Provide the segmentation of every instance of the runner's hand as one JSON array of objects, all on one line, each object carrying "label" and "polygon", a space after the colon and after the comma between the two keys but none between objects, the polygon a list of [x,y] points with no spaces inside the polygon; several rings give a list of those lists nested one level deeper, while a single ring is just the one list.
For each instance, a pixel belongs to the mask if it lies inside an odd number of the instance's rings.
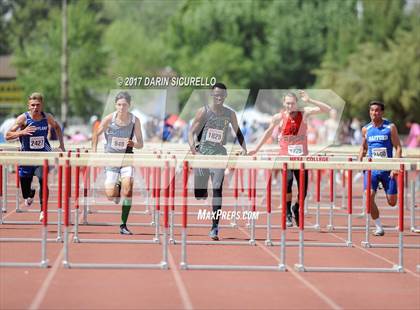
[{"label": "runner's hand", "polygon": [[391,178],[395,178],[398,177],[399,171],[397,170],[393,170],[392,172],[391,170],[390,176]]},{"label": "runner's hand", "polygon": [[250,151],[249,151],[247,155],[251,156],[256,155],[258,151],[256,150],[252,150]]},{"label": "runner's hand", "polygon": [[308,95],[305,91],[301,90],[300,89],[299,94],[301,98],[304,102],[308,103],[310,99]]},{"label": "runner's hand", "polygon": [[30,135],[30,136],[36,131],[36,127],[34,126],[27,126],[26,128],[21,131],[23,135]]}]

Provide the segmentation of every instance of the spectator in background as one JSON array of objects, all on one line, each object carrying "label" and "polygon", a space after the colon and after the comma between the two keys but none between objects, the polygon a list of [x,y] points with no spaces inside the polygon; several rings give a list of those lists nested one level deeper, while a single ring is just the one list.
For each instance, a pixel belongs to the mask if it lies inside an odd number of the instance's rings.
[{"label": "spectator in background", "polygon": [[329,113],[329,117],[325,122],[324,124],[325,128],[325,142],[328,144],[333,144],[338,130],[339,123],[337,119],[337,112],[335,109],[331,109]]},{"label": "spectator in background", "polygon": [[405,146],[408,148],[413,148],[420,147],[420,125],[414,121],[413,117],[411,117],[407,119],[405,124],[408,129],[410,129],[409,133],[405,141]]},{"label": "spectator in background", "polygon": [[313,145],[317,144],[318,138],[318,132],[316,126],[314,126],[313,121],[313,117],[311,116],[309,116],[307,122],[307,138],[308,144]]},{"label": "spectator in background", "polygon": [[79,143],[88,141],[88,137],[84,134],[81,132],[77,130],[74,135],[71,136],[71,142],[75,143]]},{"label": "spectator in background", "polygon": [[243,135],[245,139],[245,141],[247,144],[250,143],[250,131],[246,120],[243,120],[242,123],[241,130]]},{"label": "spectator in background", "polygon": [[99,116],[94,115],[92,117],[91,115],[90,121],[89,121],[92,128],[92,136],[89,138],[93,138],[92,137],[99,127],[100,123],[100,121],[98,117]]},{"label": "spectator in background", "polygon": [[356,118],[353,118],[351,123],[350,126],[352,132],[351,143],[353,145],[360,145],[362,142],[362,136],[361,125],[360,121]]}]

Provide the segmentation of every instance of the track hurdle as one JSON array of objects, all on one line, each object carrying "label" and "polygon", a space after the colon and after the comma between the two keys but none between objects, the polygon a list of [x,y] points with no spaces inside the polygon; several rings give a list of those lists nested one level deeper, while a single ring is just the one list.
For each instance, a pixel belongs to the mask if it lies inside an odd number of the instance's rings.
[{"label": "track hurdle", "polygon": [[[371,163],[366,169],[389,170],[401,169],[398,181],[399,193],[398,191],[399,213],[399,225],[398,264],[388,268],[360,267],[320,267],[308,266],[304,264],[304,248],[305,244],[304,239],[304,221],[300,222],[299,243],[299,262],[295,266],[295,270],[302,272],[376,272],[403,272],[403,253],[404,245],[403,247],[404,216],[404,171],[405,167],[404,164],[395,163],[383,164],[375,164]],[[351,205],[352,183],[349,177],[348,188],[348,201],[350,207]],[[347,167],[348,172],[356,167],[357,166],[351,166]],[[300,205],[300,211],[303,216],[303,207]],[[303,166],[301,166],[301,173],[303,173]],[[371,166],[377,166],[375,167],[369,167]],[[351,178],[351,173],[349,175]]]},{"label": "track hurdle", "polygon": [[[188,180],[189,162],[184,160],[183,165],[183,203],[182,230],[181,259],[180,268],[184,270],[238,270],[281,271],[286,271],[285,260],[285,215],[283,220],[282,239],[283,243],[279,254],[280,258],[280,264],[278,265],[267,266],[245,265],[207,265],[191,264],[187,262],[187,215],[188,207],[187,203],[188,195]],[[253,188],[251,195],[252,198],[255,198],[255,192]],[[196,167],[202,167],[199,162]],[[197,164],[193,162],[194,167]],[[283,204],[283,208],[285,209],[285,204]],[[257,178],[253,177],[253,181]]]},{"label": "track hurdle", "polygon": [[[367,190],[367,194],[366,211],[367,209],[365,239],[361,244],[365,247],[372,248],[399,248],[402,240],[394,244],[376,243],[370,243],[369,238],[369,221],[371,209],[370,206],[371,201],[370,197],[371,191],[370,186],[368,186]],[[403,206],[406,198],[405,193],[405,188],[404,183],[406,179],[404,165],[401,163],[398,176],[398,200]],[[400,228],[404,226],[404,210],[399,209],[399,220],[398,227],[401,235],[404,229]],[[406,243],[401,246],[405,248],[411,248],[420,249],[420,244],[408,244]],[[367,179],[369,184],[371,184],[371,170],[368,170],[368,175]]]},{"label": "track hurdle", "polygon": [[0,262],[0,267],[26,267],[45,268],[49,267],[47,256],[47,247],[48,225],[48,195],[47,191],[48,177],[48,161],[46,158],[43,162],[43,181],[42,185],[43,187],[43,191],[42,212],[44,213],[44,217],[42,223],[42,234],[41,239],[25,238],[0,238],[0,242],[22,242],[41,241],[41,262]]},{"label": "track hurdle", "polygon": [[[70,160],[66,160],[65,165],[65,177],[66,181],[64,199],[65,202],[64,206],[65,210],[64,225],[65,229],[64,236],[64,258],[62,263],[65,268],[100,269],[168,269],[168,210],[169,188],[169,162],[161,160],[142,160],[142,164],[146,163],[146,166],[158,167],[160,169],[163,165],[164,169],[164,219],[164,224],[162,248],[162,258],[161,262],[153,264],[131,263],[133,264],[103,263],[87,263],[71,262],[69,258],[69,214],[70,208],[69,203],[70,199],[69,195],[71,184],[71,169]],[[148,242],[145,242],[149,240],[125,240],[119,241],[105,240],[99,241],[93,238],[92,242],[107,243],[156,243],[152,241]],[[76,159],[72,161],[76,166],[76,168],[81,165],[86,165],[86,163]],[[75,183],[78,183],[80,169],[76,169]],[[77,243],[89,242],[88,238],[84,240],[79,238],[78,239]],[[78,194],[77,189],[75,192],[75,203],[77,206]],[[95,162],[95,165],[103,165],[103,161]]]},{"label": "track hurdle", "polygon": [[[155,237],[151,240],[130,240],[104,239],[99,239],[79,238],[79,218],[80,200],[81,202],[79,187],[80,189],[81,168],[84,169],[88,168],[88,166],[81,166],[76,163],[75,169],[74,184],[74,215],[75,213],[74,229],[73,242],[80,243],[120,243],[143,244],[152,244],[160,242],[159,234],[155,235]],[[111,224],[100,222],[95,225],[102,226],[110,226]],[[84,182],[83,194],[87,192],[86,187],[88,183]],[[92,223],[88,223],[88,226],[93,226],[96,224],[91,222]],[[76,156],[76,160],[80,158],[79,156]],[[70,169],[70,178],[72,179],[71,173]],[[143,226],[151,226],[149,225],[143,224]],[[86,165],[86,162],[82,164]],[[160,167],[156,168],[160,170]],[[95,163],[92,164],[95,165]],[[155,169],[155,167],[152,168]],[[139,224],[136,225],[139,226]]]}]

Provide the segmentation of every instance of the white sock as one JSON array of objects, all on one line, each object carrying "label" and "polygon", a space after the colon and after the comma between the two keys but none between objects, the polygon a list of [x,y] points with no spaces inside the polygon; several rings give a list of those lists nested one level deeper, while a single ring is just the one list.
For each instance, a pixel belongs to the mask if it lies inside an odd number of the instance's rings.
[{"label": "white sock", "polygon": [[377,229],[382,229],[382,226],[380,218],[378,216],[378,218],[373,221],[375,221],[375,225]]}]

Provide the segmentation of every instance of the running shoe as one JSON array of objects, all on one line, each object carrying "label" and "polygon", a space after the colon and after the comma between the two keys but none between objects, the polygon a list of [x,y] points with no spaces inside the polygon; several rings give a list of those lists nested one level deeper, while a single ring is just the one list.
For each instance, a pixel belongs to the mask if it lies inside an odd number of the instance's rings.
[{"label": "running shoe", "polygon": [[384,236],[385,232],[384,232],[383,228],[376,228],[376,229],[373,233],[374,236]]},{"label": "running shoe", "polygon": [[45,212],[41,211],[39,217],[39,221],[42,222],[44,218],[44,213]]},{"label": "running shoe", "polygon": [[293,225],[292,220],[292,216],[291,214],[287,214],[286,219],[286,226],[288,227],[292,227]]},{"label": "running shoe", "polygon": [[296,226],[300,227],[299,226],[299,204],[297,203],[295,203],[292,208],[293,214],[294,214],[294,218],[296,223]]},{"label": "running shoe", "polygon": [[133,235],[133,233],[129,230],[125,224],[121,224],[123,225],[120,225],[120,234],[125,235]]},{"label": "running shoe", "polygon": [[210,232],[209,233],[209,237],[213,240],[217,241],[219,240],[218,235],[218,229],[216,228],[212,228]]}]

